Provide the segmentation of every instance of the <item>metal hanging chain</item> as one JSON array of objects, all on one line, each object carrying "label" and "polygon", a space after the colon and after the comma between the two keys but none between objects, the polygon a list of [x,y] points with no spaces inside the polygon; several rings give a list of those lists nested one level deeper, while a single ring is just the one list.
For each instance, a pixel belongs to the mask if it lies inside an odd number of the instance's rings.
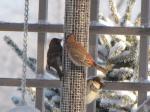
[{"label": "metal hanging chain", "polygon": [[26,80],[27,66],[27,44],[28,30],[28,18],[29,4],[29,0],[25,0],[25,4],[24,15],[24,30],[23,45],[23,70],[22,68],[23,71],[21,84],[22,96],[22,103],[25,104],[26,103],[25,99],[26,89]]}]

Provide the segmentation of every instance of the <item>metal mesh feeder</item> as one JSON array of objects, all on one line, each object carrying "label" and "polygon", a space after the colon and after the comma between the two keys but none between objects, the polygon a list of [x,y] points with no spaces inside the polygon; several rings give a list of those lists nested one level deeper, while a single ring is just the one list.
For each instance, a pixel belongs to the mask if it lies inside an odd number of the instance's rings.
[{"label": "metal mesh feeder", "polygon": [[[61,112],[85,112],[86,110],[86,104],[85,100],[86,94],[86,82],[87,72],[87,68],[86,68],[79,66],[75,66],[71,61],[68,56],[66,49],[64,49],[63,54],[63,68],[64,76],[62,80],[61,86],[62,90],[61,97],[62,97],[61,102]],[[87,47],[88,43],[89,31],[90,11],[90,0],[66,0],[65,19],[65,25],[64,29],[65,33],[65,37],[70,34],[73,33],[75,36],[76,34],[76,40],[82,44],[87,50],[88,51]]]}]

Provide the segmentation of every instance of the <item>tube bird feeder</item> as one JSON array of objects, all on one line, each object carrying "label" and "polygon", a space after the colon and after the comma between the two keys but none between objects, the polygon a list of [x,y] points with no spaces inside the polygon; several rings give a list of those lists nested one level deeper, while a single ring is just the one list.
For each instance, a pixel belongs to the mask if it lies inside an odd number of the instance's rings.
[{"label": "tube bird feeder", "polygon": [[[61,96],[61,112],[86,112],[86,104],[85,100],[86,96],[86,86],[87,72],[87,68],[79,66],[74,65],[71,61],[68,56],[67,50],[64,47],[63,54],[63,67],[64,77],[62,78],[61,87],[62,91]],[[72,33],[76,36],[76,40],[82,44],[87,50],[88,51],[89,30],[90,14],[90,0],[66,0],[65,7],[65,23],[64,30],[65,40],[67,36],[68,35]]]}]

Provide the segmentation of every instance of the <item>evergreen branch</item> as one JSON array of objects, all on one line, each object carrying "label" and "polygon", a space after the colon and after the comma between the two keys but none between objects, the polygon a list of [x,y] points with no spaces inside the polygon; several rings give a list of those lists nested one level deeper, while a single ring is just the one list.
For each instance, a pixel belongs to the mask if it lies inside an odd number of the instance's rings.
[{"label": "evergreen branch", "polygon": [[131,12],[136,0],[128,0],[127,8],[125,12],[125,14],[123,18],[122,25],[125,25],[127,22],[128,20],[130,23],[131,19]]},{"label": "evergreen branch", "polygon": [[102,35],[104,34],[100,35],[99,40],[100,44],[103,45],[108,46],[110,49],[111,45],[111,36],[109,35]]},{"label": "evergreen branch", "polygon": [[[15,44],[13,40],[8,36],[4,36],[4,41],[15,51],[20,58],[21,59],[23,60],[23,50],[20,49],[17,45],[18,44]],[[36,72],[36,59],[32,58],[29,57],[27,60],[27,66],[34,72]]]},{"label": "evergreen branch", "polygon": [[108,23],[112,23],[111,24],[113,23],[111,19],[107,17],[106,18],[103,14],[99,14],[98,17],[99,21],[102,20]]},{"label": "evergreen branch", "polygon": [[135,23],[135,26],[140,26],[141,24],[141,13],[139,13],[136,18],[135,21],[134,25]]},{"label": "evergreen branch", "polygon": [[117,10],[116,5],[113,1],[114,0],[109,0],[109,5],[111,12],[111,14],[116,24],[117,22],[117,25],[120,21],[120,16]]},{"label": "evergreen branch", "polygon": [[[22,61],[23,59],[23,52],[12,39],[8,36],[4,36],[4,40],[15,52],[20,58]],[[28,57],[27,60],[27,66],[34,72],[36,72],[36,66],[37,60],[36,59],[32,57]],[[47,72],[54,76],[58,76],[56,71],[52,69],[51,69],[48,71]]]},{"label": "evergreen branch", "polygon": [[116,92],[110,91],[101,91],[99,97],[100,95],[100,101],[99,103],[100,107],[107,108],[109,108],[109,110],[115,109],[119,110],[117,109],[122,110],[126,110],[130,111],[130,110],[137,102],[137,100],[135,100],[131,99],[131,97],[127,95],[120,95]]},{"label": "evergreen branch", "polygon": [[114,81],[119,81],[130,80],[134,73],[134,70],[131,68],[126,67],[122,67],[118,69],[114,69],[109,73],[108,73],[105,79],[105,80]]},{"label": "evergreen branch", "polygon": [[137,51],[136,46],[131,46],[129,50],[126,50],[121,53],[121,54],[114,57],[108,59],[108,63],[113,64],[115,64],[114,68],[115,66],[116,68],[119,67],[127,67],[131,66],[134,67],[136,62],[137,55]]},{"label": "evergreen branch", "polygon": [[103,20],[107,22],[107,19],[109,19],[102,14],[99,14],[98,17],[100,20]]},{"label": "evergreen branch", "polygon": [[91,23],[96,22],[94,23],[99,24],[105,26],[114,26],[114,23],[111,19],[104,16],[102,15],[104,14],[99,14],[98,17],[98,22],[94,21]]},{"label": "evergreen branch", "polygon": [[122,41],[118,41],[120,42],[116,42],[113,47],[110,48],[109,57],[110,58],[116,56],[121,53],[121,52],[125,50],[126,46],[126,43]]}]

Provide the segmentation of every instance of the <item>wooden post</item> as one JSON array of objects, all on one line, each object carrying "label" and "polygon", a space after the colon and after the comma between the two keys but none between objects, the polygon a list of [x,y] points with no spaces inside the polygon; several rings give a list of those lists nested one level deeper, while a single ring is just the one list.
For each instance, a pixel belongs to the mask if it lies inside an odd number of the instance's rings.
[{"label": "wooden post", "polygon": [[[90,32],[89,45],[89,51],[95,60],[97,59],[97,52],[98,54],[97,47],[98,39],[96,34],[91,34]],[[98,22],[99,7],[99,0],[92,0],[90,14],[90,18],[91,24],[94,22]],[[96,112],[96,101],[94,102],[89,105],[88,104],[87,112]],[[97,70],[94,68],[89,68],[88,71],[88,76],[95,76],[97,74]]]},{"label": "wooden post", "polygon": [[[139,80],[142,81],[146,80],[147,79],[148,63],[148,49],[149,45],[148,47],[149,41],[148,36],[142,36],[140,39],[140,55],[139,59],[140,57],[139,61],[140,59],[139,63],[140,61],[139,66]],[[148,27],[149,25],[150,19],[149,21],[150,17],[150,13],[149,15],[150,7],[150,0],[142,0],[141,3],[142,3],[141,8],[141,25],[145,27]],[[143,87],[142,89],[138,91],[138,105],[141,105],[142,104],[145,99],[146,101],[147,96],[147,92]],[[143,112],[143,110],[139,110],[139,112]]]},{"label": "wooden post", "polygon": [[[37,51],[37,78],[42,76],[39,75],[44,74],[44,51],[45,45],[46,33],[44,32],[42,33],[38,33],[38,42],[37,46],[38,44],[37,48],[38,46]],[[39,0],[39,18],[38,16],[39,22],[46,22],[47,20],[48,3],[48,0]],[[44,112],[44,99],[43,88],[36,88],[36,107],[42,112]]]}]

